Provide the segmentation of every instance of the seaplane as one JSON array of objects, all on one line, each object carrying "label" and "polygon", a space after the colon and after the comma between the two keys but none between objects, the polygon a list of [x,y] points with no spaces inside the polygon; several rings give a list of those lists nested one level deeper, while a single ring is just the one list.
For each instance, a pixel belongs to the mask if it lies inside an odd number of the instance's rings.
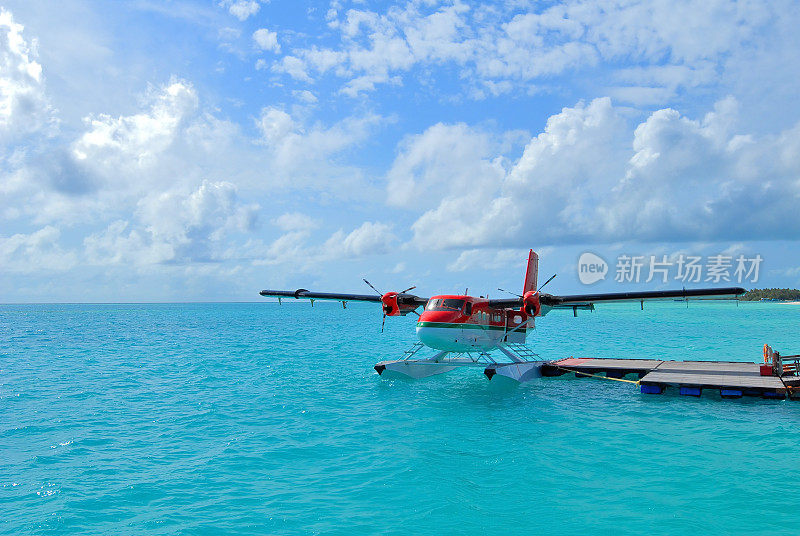
[{"label": "seaplane", "polygon": [[[425,298],[409,293],[417,287],[411,287],[399,292],[379,292],[368,280],[363,280],[376,294],[358,294],[314,292],[302,288],[295,290],[261,290],[260,295],[266,297],[297,299],[320,300],[340,301],[344,308],[349,301],[381,303],[383,313],[382,331],[386,317],[405,316],[412,313],[417,315],[416,332],[418,340],[400,359],[382,361],[373,366],[380,376],[389,371],[418,379],[451,371],[459,367],[480,367],[489,381],[496,375],[522,382],[541,376],[541,367],[549,361],[542,358],[526,345],[526,337],[535,327],[535,319],[556,310],[571,310],[575,317],[580,309],[594,311],[595,302],[638,302],[643,310],[645,300],[733,299],[746,292],[743,288],[733,287],[568,295],[547,294],[541,291],[556,275],[538,287],[538,254],[530,249],[522,294],[509,293],[512,297],[495,299],[479,296],[445,294]],[[432,355],[424,356],[423,350],[433,350]]]}]

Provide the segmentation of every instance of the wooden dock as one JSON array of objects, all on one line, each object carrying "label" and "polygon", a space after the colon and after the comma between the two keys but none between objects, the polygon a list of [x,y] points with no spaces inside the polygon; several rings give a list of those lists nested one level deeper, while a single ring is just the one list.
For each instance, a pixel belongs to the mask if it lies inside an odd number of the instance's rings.
[{"label": "wooden dock", "polygon": [[704,390],[718,391],[721,396],[727,398],[738,398],[744,396],[760,396],[766,398],[800,398],[800,376],[787,376],[781,377],[760,375],[760,364],[751,362],[699,361],[669,361],[638,359],[568,358],[548,363],[542,367],[542,376],[559,376],[569,373],[575,373],[576,378],[591,375],[620,379],[633,374],[638,381],[642,393],[651,394],[661,394],[667,388],[676,388],[681,395],[700,396]]}]

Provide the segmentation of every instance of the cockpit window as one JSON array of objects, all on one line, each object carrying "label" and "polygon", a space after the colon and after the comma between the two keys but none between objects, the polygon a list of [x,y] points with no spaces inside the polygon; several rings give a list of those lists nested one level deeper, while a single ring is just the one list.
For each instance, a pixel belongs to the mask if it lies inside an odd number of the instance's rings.
[{"label": "cockpit window", "polygon": [[437,310],[437,308],[441,302],[443,300],[439,299],[430,299],[427,303],[425,307],[425,311],[430,311]]},{"label": "cockpit window", "polygon": [[429,300],[425,308],[426,311],[460,311],[464,305],[465,300],[459,299],[445,299],[440,298]]},{"label": "cockpit window", "polygon": [[460,310],[464,304],[464,300],[458,299],[444,299],[441,306],[445,309]]}]

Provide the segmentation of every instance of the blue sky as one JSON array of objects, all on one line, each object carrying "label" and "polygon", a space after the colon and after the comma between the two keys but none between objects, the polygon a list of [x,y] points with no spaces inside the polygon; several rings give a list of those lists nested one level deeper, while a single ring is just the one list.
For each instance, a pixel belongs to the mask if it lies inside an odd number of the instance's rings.
[{"label": "blue sky", "polygon": [[577,259],[585,250],[600,254],[613,268],[619,255],[763,257],[758,286],[799,286],[800,109],[795,100],[800,71],[800,5],[793,1],[513,2],[320,2],[241,0],[90,2],[0,1],[0,302],[256,300],[259,288],[308,288],[363,292],[362,276],[386,290],[418,285],[420,295],[469,288],[476,294],[521,287],[527,248],[540,250],[543,274],[559,273],[549,291],[564,292],[680,287],[678,280],[620,284],[611,277],[590,287],[578,282]]}]

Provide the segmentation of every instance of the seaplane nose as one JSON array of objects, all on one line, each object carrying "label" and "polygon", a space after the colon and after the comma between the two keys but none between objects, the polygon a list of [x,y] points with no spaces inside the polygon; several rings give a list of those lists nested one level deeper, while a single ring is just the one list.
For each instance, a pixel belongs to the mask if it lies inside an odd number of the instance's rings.
[{"label": "seaplane nose", "polygon": [[420,316],[417,324],[416,331],[418,339],[424,344],[429,347],[443,350],[452,348],[457,341],[460,330],[452,329],[457,326],[454,322],[460,314],[458,312],[424,311]]},{"label": "seaplane nose", "polygon": [[419,341],[429,347],[439,349],[442,345],[442,339],[441,328],[426,327],[420,322],[415,330]]}]

